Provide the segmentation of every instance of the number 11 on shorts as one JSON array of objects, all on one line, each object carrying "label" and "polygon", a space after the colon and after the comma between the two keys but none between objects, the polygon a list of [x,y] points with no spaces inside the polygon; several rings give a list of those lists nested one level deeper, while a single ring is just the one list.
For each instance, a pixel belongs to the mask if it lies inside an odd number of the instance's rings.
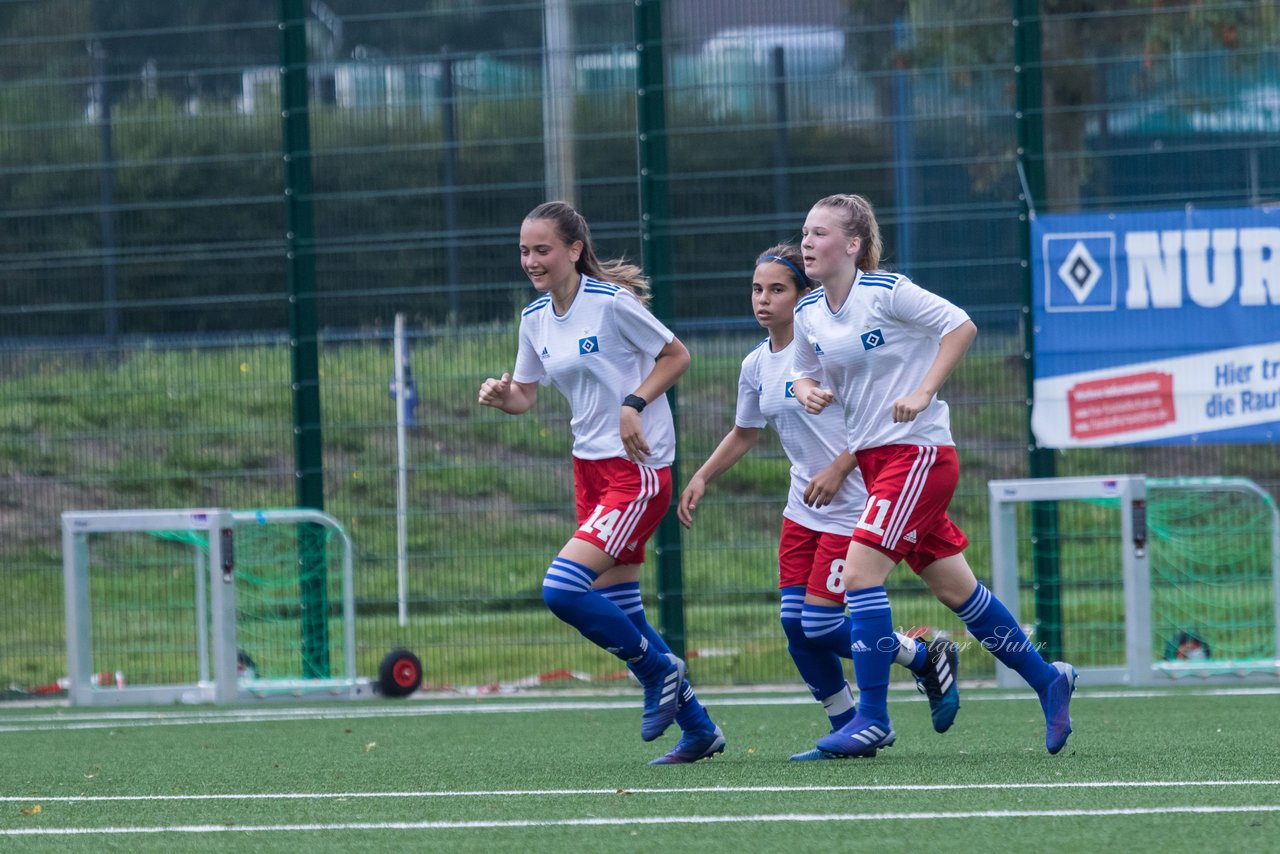
[{"label": "number 11 on shorts", "polygon": [[[877,499],[875,495],[871,495],[868,499],[865,509],[855,528],[868,531],[880,537],[885,533],[883,526],[889,511],[891,501],[887,499]],[[874,512],[874,520],[870,519]]]}]

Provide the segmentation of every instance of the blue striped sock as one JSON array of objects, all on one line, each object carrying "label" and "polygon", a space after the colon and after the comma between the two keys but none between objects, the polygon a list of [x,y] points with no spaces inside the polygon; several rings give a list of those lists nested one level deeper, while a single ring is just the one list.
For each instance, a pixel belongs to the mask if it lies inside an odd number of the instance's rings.
[{"label": "blue striped sock", "polygon": [[851,623],[850,643],[859,693],[859,717],[888,727],[887,696],[890,670],[898,644],[893,630],[890,604],[883,585],[846,593]]},{"label": "blue striped sock", "polygon": [[[805,609],[810,607],[804,604],[805,590],[804,586],[788,586],[780,589],[781,602],[780,618],[784,633],[788,640],[788,651],[798,671],[814,698],[826,706],[829,699],[849,691],[839,656],[827,648],[809,638],[804,626]],[[835,714],[842,713],[844,709],[837,709]]]},{"label": "blue striped sock", "polygon": [[844,658],[850,658],[849,642],[851,627],[843,604],[821,605],[804,602],[802,606],[801,620],[805,636],[814,645]]},{"label": "blue striped sock", "polygon": [[[846,659],[851,658],[850,643],[851,625],[843,605],[821,605],[804,602],[802,613],[802,622],[805,634],[811,641]],[[895,633],[898,644],[895,650],[894,663],[902,665],[914,673],[919,673],[925,665],[927,656],[927,644],[899,633]]]},{"label": "blue striped sock", "polygon": [[598,574],[585,566],[557,556],[552,562],[544,578],[543,597],[549,609],[559,618],[575,628],[589,640],[623,660],[635,662],[642,673],[647,674],[667,666],[665,658],[659,659],[659,652],[648,643],[632,622],[616,604],[591,588]]},{"label": "blue striped sock", "polygon": [[[597,589],[598,593],[615,604],[630,620],[652,648],[663,654],[672,652],[659,633],[648,623],[641,595],[639,582],[625,582]],[[675,719],[683,732],[693,729],[707,729],[712,725],[708,714],[698,700],[689,682],[686,678],[681,685],[681,706]]]},{"label": "blue striped sock", "polygon": [[1058,671],[1042,657],[1007,608],[980,582],[974,592],[964,604],[954,610],[975,638],[1000,661],[1020,675],[1038,693],[1042,693],[1057,677]]}]

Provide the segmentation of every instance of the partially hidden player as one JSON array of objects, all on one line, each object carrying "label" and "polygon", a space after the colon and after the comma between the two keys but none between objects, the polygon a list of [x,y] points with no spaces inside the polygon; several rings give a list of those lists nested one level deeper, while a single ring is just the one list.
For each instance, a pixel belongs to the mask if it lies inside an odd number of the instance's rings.
[{"label": "partially hidden player", "polygon": [[[853,455],[845,448],[843,420],[834,408],[813,416],[806,413],[791,391],[794,306],[813,289],[799,251],[793,246],[780,243],[758,257],[750,286],[753,315],[769,335],[743,359],[739,377],[735,424],[686,485],[676,511],[682,524],[691,528],[696,509],[711,482],[731,468],[757,445],[764,427],[773,427],[791,464],[789,493],[783,516],[778,555],[781,622],[791,658],[813,696],[822,705],[834,732],[852,720],[857,709],[840,660],[850,658],[850,624],[845,612],[843,570],[853,528],[867,498]],[[895,633],[894,660],[912,670],[930,702],[935,730],[943,733],[951,726],[959,706],[956,645],[940,637],[929,644]],[[800,761],[838,758],[833,754],[816,748],[790,757]]]}]

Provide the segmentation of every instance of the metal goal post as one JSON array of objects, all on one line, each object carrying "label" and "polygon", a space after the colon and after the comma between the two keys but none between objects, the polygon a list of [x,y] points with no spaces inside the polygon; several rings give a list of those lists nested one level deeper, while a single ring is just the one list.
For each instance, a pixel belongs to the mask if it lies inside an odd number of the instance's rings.
[{"label": "metal goal post", "polygon": [[[62,533],[69,701],[72,705],[103,706],[190,703],[228,704],[246,700],[321,695],[352,698],[372,695],[371,681],[357,677],[352,543],[345,529],[330,515],[311,509],[236,510],[187,508],[104,511],[67,511],[62,514]],[[342,675],[336,677],[267,679],[245,670],[237,635],[237,587],[244,582],[237,575],[237,536],[246,526],[313,525],[327,529],[341,546]],[[114,685],[94,675],[115,669],[108,657],[121,655],[122,635],[152,634],[156,655],[179,664],[155,671],[178,676],[172,679],[121,680]],[[94,602],[103,608],[108,599],[113,607],[129,608],[112,624],[95,621]],[[162,561],[142,556],[166,549]],[[136,538],[133,547],[119,548],[131,534]],[[175,548],[186,557],[170,558]],[[107,593],[90,594],[94,586]]]}]

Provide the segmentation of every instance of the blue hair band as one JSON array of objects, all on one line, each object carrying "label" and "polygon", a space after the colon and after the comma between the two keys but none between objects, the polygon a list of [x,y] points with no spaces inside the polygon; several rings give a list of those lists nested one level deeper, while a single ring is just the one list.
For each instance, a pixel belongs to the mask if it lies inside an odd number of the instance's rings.
[{"label": "blue hair band", "polygon": [[762,260],[768,260],[777,261],[784,264],[789,268],[797,275],[799,283],[804,287],[811,287],[808,277],[791,262],[784,257],[773,255],[765,255]]}]

